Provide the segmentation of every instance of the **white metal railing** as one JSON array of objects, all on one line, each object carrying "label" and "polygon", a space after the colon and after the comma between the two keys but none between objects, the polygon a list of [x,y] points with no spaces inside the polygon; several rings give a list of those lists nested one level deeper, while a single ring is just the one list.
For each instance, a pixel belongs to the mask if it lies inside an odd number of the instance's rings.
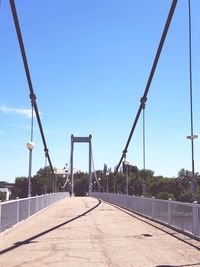
[{"label": "white metal railing", "polygon": [[90,194],[92,196],[120,206],[128,209],[144,216],[148,218],[153,219],[166,225],[171,226],[187,234],[189,234],[195,237],[200,238],[200,205],[196,203],[187,203],[169,200],[163,200],[159,199],[142,197],[130,196],[118,194],[106,193],[101,193],[95,192]]},{"label": "white metal railing", "polygon": [[0,202],[0,232],[1,232],[9,228],[32,215],[45,208],[57,201],[69,196],[69,192],[60,192],[58,193],[52,193],[28,198],[20,199],[13,200],[5,202]]}]

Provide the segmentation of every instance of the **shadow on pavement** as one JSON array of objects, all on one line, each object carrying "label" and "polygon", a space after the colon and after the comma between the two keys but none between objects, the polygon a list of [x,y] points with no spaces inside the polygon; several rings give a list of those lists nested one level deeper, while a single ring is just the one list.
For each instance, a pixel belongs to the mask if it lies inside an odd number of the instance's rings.
[{"label": "shadow on pavement", "polygon": [[85,212],[69,220],[49,229],[38,234],[27,239],[16,243],[10,247],[5,249],[1,251],[0,250],[0,255],[4,254],[12,250],[24,245],[31,243],[35,243],[38,241],[34,241],[35,239],[55,230],[59,228],[76,220],[84,216],[96,208],[101,204],[101,200],[98,199],[98,204],[97,204],[93,207]]},{"label": "shadow on pavement", "polygon": [[200,266],[200,263],[194,263],[196,264],[191,264],[177,265],[158,265],[154,267],[185,267],[196,266]]},{"label": "shadow on pavement", "polygon": [[[112,206],[113,206],[118,209],[122,211],[130,216],[147,224],[169,235],[170,235],[186,244],[200,251],[200,247],[195,245],[191,243],[185,239],[183,239],[177,236],[177,232],[173,233],[170,233],[164,229],[163,230],[162,224],[160,227],[155,225],[149,221],[149,222],[144,219],[142,219],[142,215],[137,214],[137,216],[136,216],[133,214],[134,212],[111,203],[107,202],[105,203],[107,203]],[[198,264],[188,265],[180,265],[176,266],[172,265],[160,265],[154,267],[178,267],[197,266],[199,265],[200,267],[200,263],[196,263]],[[137,217],[140,216],[141,218]],[[131,211],[132,213],[132,214],[130,213]],[[156,223],[158,223],[157,221]]]}]

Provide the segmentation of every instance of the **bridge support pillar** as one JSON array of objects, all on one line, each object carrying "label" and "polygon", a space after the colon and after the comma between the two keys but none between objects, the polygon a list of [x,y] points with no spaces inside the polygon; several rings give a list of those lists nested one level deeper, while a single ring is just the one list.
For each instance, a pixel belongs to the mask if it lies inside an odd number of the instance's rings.
[{"label": "bridge support pillar", "polygon": [[91,142],[92,138],[92,135],[89,135],[89,137],[74,137],[72,134],[71,136],[71,149],[70,162],[71,160],[70,168],[71,186],[71,191],[73,196],[74,192],[74,181],[73,164],[73,157],[74,147],[74,143],[89,143],[89,182],[89,187],[88,189],[89,195],[92,191],[92,146]]}]

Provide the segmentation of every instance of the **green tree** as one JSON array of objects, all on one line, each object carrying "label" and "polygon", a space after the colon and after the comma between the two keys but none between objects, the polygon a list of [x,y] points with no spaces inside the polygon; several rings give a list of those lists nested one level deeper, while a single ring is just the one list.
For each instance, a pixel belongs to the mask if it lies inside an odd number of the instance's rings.
[{"label": "green tree", "polygon": [[38,171],[35,176],[31,179],[32,189],[32,195],[39,195],[47,193],[53,192],[53,184],[55,176],[54,178],[51,171],[51,170],[49,166],[43,168],[40,168]]},{"label": "green tree", "polygon": [[175,200],[175,198],[173,194],[172,193],[164,192],[159,192],[156,196],[157,199],[163,199],[167,200],[171,198],[173,200]]},{"label": "green tree", "polygon": [[12,195],[12,199],[16,198],[17,197],[22,198],[26,198],[28,194],[28,181],[27,177],[17,177],[15,180],[15,184],[11,191]]},{"label": "green tree", "polygon": [[75,184],[74,185],[74,190],[75,196],[85,196],[88,191],[88,175],[87,173],[79,172],[81,173],[76,173],[74,177]]},{"label": "green tree", "polygon": [[5,201],[6,199],[6,193],[4,192],[0,192],[0,199],[1,201]]}]

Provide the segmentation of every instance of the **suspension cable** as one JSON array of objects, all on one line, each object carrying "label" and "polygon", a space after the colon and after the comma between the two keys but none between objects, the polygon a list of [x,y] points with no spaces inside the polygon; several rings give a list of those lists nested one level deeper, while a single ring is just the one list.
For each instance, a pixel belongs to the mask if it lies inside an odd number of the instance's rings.
[{"label": "suspension cable", "polygon": [[116,172],[117,172],[120,166],[123,159],[128,151],[129,144],[131,140],[139,118],[144,104],[146,103],[147,99],[148,92],[150,88],[150,87],[159,59],[168,31],[178,0],[173,0],[171,6],[167,19],[162,35],[160,41],[154,61],[152,67],[146,86],[143,96],[141,99],[138,111],[137,113],[133,124],[129,135],[128,140],[124,149],[122,155],[118,164],[116,168]]},{"label": "suspension cable", "polygon": [[145,167],[146,163],[146,150],[145,152],[146,148],[146,144],[144,143],[146,143],[145,136],[145,105],[143,108],[143,168],[145,171],[146,165]]},{"label": "suspension cable", "polygon": [[92,164],[94,175],[94,176],[99,188],[99,192],[101,190],[101,186],[99,181],[98,180],[95,169],[94,161],[92,149],[92,144],[91,146],[91,150]]},{"label": "suspension cable", "polygon": [[69,162],[68,167],[69,165],[68,171],[64,185],[62,187],[59,183],[60,188],[64,189],[67,184],[68,180],[69,182],[69,177],[71,173],[70,166],[71,168],[71,156]]},{"label": "suspension cable", "polygon": [[33,140],[33,125],[34,111],[33,104],[31,104],[31,143]]},{"label": "suspension cable", "polygon": [[44,147],[44,151],[49,163],[51,170],[51,171],[54,176],[54,172],[50,157],[45,138],[41,121],[40,116],[37,105],[36,100],[36,96],[33,89],[31,78],[29,70],[28,63],[25,51],[24,45],[20,28],[19,22],[15,5],[14,0],[10,0],[10,4],[13,17],[17,35],[21,53],[23,61],[25,71],[27,80],[29,86],[30,96],[31,101],[34,108],[38,124],[40,132]]},{"label": "suspension cable", "polygon": [[45,154],[45,168],[47,168],[47,158]]},{"label": "suspension cable", "polygon": [[[144,103],[143,110],[143,170],[145,171],[146,167],[146,143],[145,128],[145,105]],[[146,177],[147,179],[145,172],[144,173],[143,180],[143,195],[146,196]]]}]

